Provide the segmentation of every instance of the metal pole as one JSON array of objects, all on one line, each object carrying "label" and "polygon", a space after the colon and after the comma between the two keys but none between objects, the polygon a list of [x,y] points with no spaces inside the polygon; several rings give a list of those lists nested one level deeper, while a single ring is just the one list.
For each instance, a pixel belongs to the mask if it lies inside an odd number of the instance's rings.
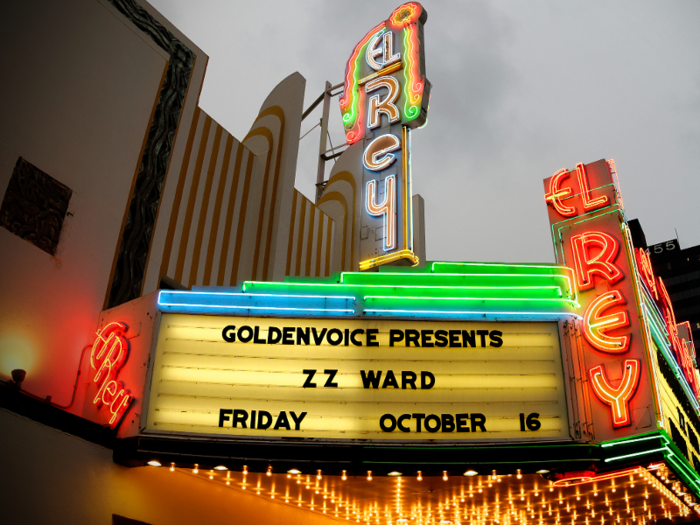
[{"label": "metal pole", "polygon": [[328,124],[330,108],[331,91],[332,87],[330,82],[326,80],[323,101],[323,113],[321,121],[321,125],[319,149],[319,153],[316,188],[316,203],[320,198],[324,190],[325,174],[325,161],[324,156],[327,150]]}]

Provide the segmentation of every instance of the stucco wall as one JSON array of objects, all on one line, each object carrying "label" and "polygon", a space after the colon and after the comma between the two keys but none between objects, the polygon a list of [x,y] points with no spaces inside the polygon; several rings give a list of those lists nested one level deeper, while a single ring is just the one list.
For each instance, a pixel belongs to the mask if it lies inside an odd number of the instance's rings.
[{"label": "stucco wall", "polygon": [[[0,85],[0,196],[4,195],[14,167],[20,156],[73,190],[55,257],[0,227],[0,379],[7,379],[12,368],[23,368],[28,372],[24,388],[40,396],[52,395],[55,403],[68,404],[82,348],[93,340],[99,314],[103,306],[124,216],[168,60],[169,55],[105,0],[30,0],[4,3],[0,9],[0,41],[3,51],[3,81]],[[191,119],[203,78],[206,56],[187,42],[198,58],[181,120],[186,123]],[[171,162],[182,161],[181,134],[186,140],[189,125],[177,137]],[[155,17],[160,16],[144,2],[139,2]],[[175,31],[161,16],[161,23]]]}]

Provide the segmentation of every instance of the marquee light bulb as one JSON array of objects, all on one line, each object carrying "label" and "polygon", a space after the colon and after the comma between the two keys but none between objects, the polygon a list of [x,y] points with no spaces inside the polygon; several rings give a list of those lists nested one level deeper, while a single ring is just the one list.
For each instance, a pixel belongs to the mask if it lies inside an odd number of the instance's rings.
[{"label": "marquee light bulb", "polygon": [[193,471],[194,474],[198,474],[199,470],[198,469],[198,464],[195,464]]}]

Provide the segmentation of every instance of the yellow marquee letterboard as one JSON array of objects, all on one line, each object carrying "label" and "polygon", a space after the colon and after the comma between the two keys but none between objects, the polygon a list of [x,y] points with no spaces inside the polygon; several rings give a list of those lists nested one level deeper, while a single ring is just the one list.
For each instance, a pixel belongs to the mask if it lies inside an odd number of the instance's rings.
[{"label": "yellow marquee letterboard", "polygon": [[162,314],[149,396],[146,431],[240,437],[428,441],[570,439],[560,342],[556,323],[456,322],[263,318]]}]

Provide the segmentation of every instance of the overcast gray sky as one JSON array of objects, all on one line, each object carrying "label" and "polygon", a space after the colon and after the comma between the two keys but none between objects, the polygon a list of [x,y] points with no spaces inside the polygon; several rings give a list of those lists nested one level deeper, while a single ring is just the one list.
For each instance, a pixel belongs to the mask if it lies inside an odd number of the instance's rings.
[{"label": "overcast gray sky", "polygon": [[[679,236],[682,248],[700,244],[700,1],[456,1],[426,0],[421,2],[429,14],[425,32],[427,77],[433,84],[428,126],[412,135],[414,190],[425,198],[427,253],[429,260],[553,262],[542,180],[559,169],[604,158],[615,158],[628,218],[640,218],[650,245]],[[306,106],[323,91],[324,82],[340,83],[351,50],[370,28],[383,20],[402,2],[398,0],[313,1],[150,0],[152,4],[211,57],[199,105],[240,140],[246,135],[266,95],[287,75],[298,70],[306,79]],[[301,142],[296,187],[312,199],[319,134],[315,130]],[[345,142],[336,98],[330,111],[333,145]],[[302,134],[319,120],[318,110],[302,123]]]}]

